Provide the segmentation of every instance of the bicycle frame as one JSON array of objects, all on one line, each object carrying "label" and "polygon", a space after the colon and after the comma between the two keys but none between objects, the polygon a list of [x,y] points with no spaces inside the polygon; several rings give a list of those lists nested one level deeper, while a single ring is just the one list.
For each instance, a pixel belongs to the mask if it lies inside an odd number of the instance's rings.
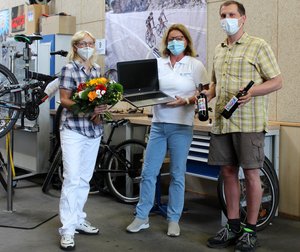
[{"label": "bicycle frame", "polygon": [[[116,128],[120,126],[126,125],[129,121],[130,120],[124,119],[121,120],[116,122],[114,121],[108,121],[108,123],[112,123],[112,129],[106,141],[105,142],[102,138],[101,143],[99,149],[97,160],[97,163],[100,164],[101,168],[96,171],[103,172],[111,172],[111,170],[105,169],[103,169],[103,167],[106,161],[106,159],[109,153],[113,153],[111,154],[119,160],[117,161],[119,161],[128,168],[130,169],[130,164],[126,159],[124,160],[121,159],[119,155],[114,149],[114,147],[110,146],[112,139],[113,136]],[[122,172],[120,171],[112,171],[115,172]]]},{"label": "bicycle frame", "polygon": [[[123,165],[127,168],[127,171],[134,170],[130,167],[132,167],[132,164],[125,158],[121,158],[121,157],[118,152],[115,151],[114,147],[109,146],[108,144],[103,144],[105,145],[100,146],[100,159],[101,169],[99,169],[96,171],[103,173],[109,173],[107,172],[114,173],[124,173],[124,170],[114,170],[104,169],[103,167],[106,161],[106,159],[110,153],[114,157]],[[101,148],[102,147],[104,148]]]}]

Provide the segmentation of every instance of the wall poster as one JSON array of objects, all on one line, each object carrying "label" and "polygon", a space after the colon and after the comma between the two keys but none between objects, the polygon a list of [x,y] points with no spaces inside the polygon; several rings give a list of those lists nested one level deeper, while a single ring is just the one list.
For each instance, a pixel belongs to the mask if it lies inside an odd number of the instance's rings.
[{"label": "wall poster", "polygon": [[12,33],[16,32],[25,31],[25,12],[24,5],[22,5],[18,6],[12,7],[11,12],[11,31]]},{"label": "wall poster", "polygon": [[191,34],[195,48],[198,54],[198,59],[202,61],[204,65],[206,64],[207,18],[207,0],[106,0],[106,24],[105,33],[106,45],[105,70],[115,68],[118,61],[133,60],[160,57],[159,51],[161,39],[164,32],[170,25],[177,23],[182,23],[188,28]]},{"label": "wall poster", "polygon": [[7,35],[8,37],[9,32],[10,16],[9,9],[3,9],[5,10],[0,10],[0,43],[6,41]]}]

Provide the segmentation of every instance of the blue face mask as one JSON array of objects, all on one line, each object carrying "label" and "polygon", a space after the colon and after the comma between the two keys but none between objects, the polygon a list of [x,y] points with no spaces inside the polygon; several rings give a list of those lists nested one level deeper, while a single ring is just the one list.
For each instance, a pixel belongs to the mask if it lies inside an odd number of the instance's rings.
[{"label": "blue face mask", "polygon": [[168,42],[167,48],[171,51],[172,54],[176,56],[182,53],[185,49],[184,41],[178,41],[174,39],[174,40]]}]

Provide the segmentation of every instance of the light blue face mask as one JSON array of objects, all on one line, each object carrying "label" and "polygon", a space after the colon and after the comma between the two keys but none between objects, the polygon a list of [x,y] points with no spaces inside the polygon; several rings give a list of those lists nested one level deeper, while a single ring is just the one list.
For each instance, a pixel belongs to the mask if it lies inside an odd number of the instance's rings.
[{"label": "light blue face mask", "polygon": [[185,49],[184,41],[179,41],[174,39],[174,40],[168,42],[167,48],[171,51],[172,54],[176,56],[182,53]]}]

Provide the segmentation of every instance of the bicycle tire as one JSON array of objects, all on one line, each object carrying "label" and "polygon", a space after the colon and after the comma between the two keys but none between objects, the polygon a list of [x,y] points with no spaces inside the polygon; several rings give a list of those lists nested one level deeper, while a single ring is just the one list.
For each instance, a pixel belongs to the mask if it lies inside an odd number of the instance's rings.
[{"label": "bicycle tire", "polygon": [[[271,161],[266,157],[265,156],[265,160],[264,162],[270,172],[272,177],[273,177],[274,183],[275,191],[277,195],[276,198],[278,199],[278,203],[279,205],[280,195],[279,181],[277,173]],[[276,208],[277,210],[277,207]]]},{"label": "bicycle tire", "polygon": [[[275,181],[276,179],[275,185],[279,186],[279,183],[278,177],[275,169],[271,161],[266,157],[265,158],[264,162],[266,166],[268,166],[269,169],[272,176]],[[278,188],[278,193],[279,191],[279,187]]]},{"label": "bicycle tire", "polygon": [[1,152],[0,153],[0,182],[5,190],[6,192],[7,190],[7,183],[6,178],[7,180],[7,168],[5,163]]},{"label": "bicycle tire", "polygon": [[55,138],[58,144],[60,144],[60,123],[62,114],[64,107],[60,104],[57,109],[56,112],[55,116],[55,120],[54,129],[53,128]]},{"label": "bicycle tire", "polygon": [[[3,90],[12,86],[18,84],[18,82],[15,76],[9,69],[4,66],[0,64],[0,97],[0,101],[5,102],[3,103],[8,102],[12,104],[20,106],[21,104],[21,91],[14,92],[10,92],[2,95],[1,90]],[[20,110],[13,108],[9,108],[0,102],[0,138],[4,136],[12,129],[20,115]]]},{"label": "bicycle tire", "polygon": [[60,172],[62,171],[58,168],[62,165],[62,151],[60,146],[57,150],[56,154],[55,154],[52,162],[46,177],[43,183],[42,187],[42,191],[45,193],[47,193],[49,191],[49,187],[55,173],[56,172]]},{"label": "bicycle tire", "polygon": [[[278,180],[274,179],[274,174],[272,174],[272,169],[274,170],[265,160],[263,167],[260,168],[260,177],[262,181],[262,187],[263,191],[262,200],[260,207],[257,223],[257,231],[260,231],[266,228],[271,222],[274,217],[278,207],[279,199],[279,187]],[[240,186],[241,190],[240,205],[240,216],[242,225],[246,225],[247,213],[247,207],[245,189],[245,179],[240,176]],[[221,173],[218,179],[217,191],[219,200],[222,210],[227,218],[227,209],[224,190],[224,183]]]},{"label": "bicycle tire", "polygon": [[123,142],[116,146],[109,154],[106,161],[104,166],[108,171],[106,174],[106,183],[108,187],[111,194],[119,201],[123,203],[137,203],[139,199],[139,189],[141,177],[142,168],[143,164],[143,158],[145,151],[146,147],[146,143],[139,140],[131,139]]}]

